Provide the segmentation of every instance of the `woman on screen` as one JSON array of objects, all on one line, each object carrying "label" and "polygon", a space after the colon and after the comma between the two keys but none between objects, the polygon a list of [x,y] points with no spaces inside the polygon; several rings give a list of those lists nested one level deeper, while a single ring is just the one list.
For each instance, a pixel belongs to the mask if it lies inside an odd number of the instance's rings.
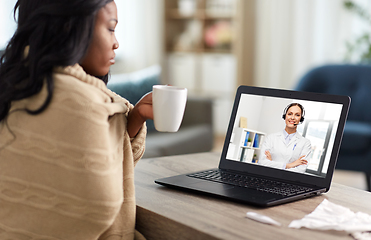
[{"label": "woman on screen", "polygon": [[258,162],[260,165],[272,167],[280,169],[284,169],[296,172],[304,173],[308,165],[308,157],[311,152],[311,142],[302,136],[297,131],[297,125],[304,121],[304,109],[302,105],[298,103],[291,103],[284,109],[283,118],[285,121],[286,126],[284,130],[280,132],[268,135],[263,142],[261,151],[262,153]]}]

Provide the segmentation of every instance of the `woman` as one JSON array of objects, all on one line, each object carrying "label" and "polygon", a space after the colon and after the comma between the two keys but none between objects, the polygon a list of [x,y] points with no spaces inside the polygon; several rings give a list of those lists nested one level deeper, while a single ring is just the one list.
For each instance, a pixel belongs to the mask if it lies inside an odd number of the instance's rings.
[{"label": "woman", "polygon": [[152,118],[152,94],[145,95],[134,107],[126,100],[107,89],[106,84],[110,66],[114,64],[115,50],[119,47],[114,32],[118,21],[116,6],[114,0],[18,0],[14,12],[18,11],[18,26],[1,59],[0,76],[0,239],[76,239],[80,240],[97,239],[108,240],[141,238],[140,234],[135,231],[135,200],[133,174],[135,164],[143,154],[146,131],[145,120]]},{"label": "woman", "polygon": [[258,163],[261,165],[298,172],[304,173],[308,164],[307,158],[311,152],[311,144],[309,140],[301,136],[297,131],[297,125],[304,121],[304,109],[302,105],[298,103],[291,103],[285,108],[283,116],[286,126],[284,131],[273,134],[267,136],[263,142],[261,150],[264,154],[261,155]]}]

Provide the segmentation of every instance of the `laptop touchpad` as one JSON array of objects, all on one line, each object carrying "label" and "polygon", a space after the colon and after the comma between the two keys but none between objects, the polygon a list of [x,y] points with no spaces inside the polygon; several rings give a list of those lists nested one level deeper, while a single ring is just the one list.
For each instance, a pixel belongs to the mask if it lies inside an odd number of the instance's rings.
[{"label": "laptop touchpad", "polygon": [[234,187],[234,186],[223,184],[218,183],[214,182],[199,182],[197,183],[191,184],[187,186],[188,188],[196,190],[200,190],[211,193],[226,194],[228,189],[233,189]]}]

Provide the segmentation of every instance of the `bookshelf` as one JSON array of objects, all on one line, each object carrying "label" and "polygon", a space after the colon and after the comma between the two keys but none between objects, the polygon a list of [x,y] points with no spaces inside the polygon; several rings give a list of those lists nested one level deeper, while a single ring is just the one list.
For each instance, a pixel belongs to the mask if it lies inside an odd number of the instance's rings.
[{"label": "bookshelf", "polygon": [[234,93],[236,86],[236,74],[237,68],[236,64],[235,47],[237,14],[236,8],[239,0],[165,0],[164,23],[164,27],[165,71],[166,82],[177,86],[186,87],[191,94],[203,95],[217,97]]},{"label": "bookshelf", "polygon": [[231,159],[244,162],[253,163],[257,163],[259,158],[261,146],[265,137],[265,133],[250,129],[244,128],[236,128],[234,131],[233,138],[231,138],[229,151],[232,151],[228,155]]},{"label": "bookshelf", "polygon": [[236,19],[236,9],[238,0],[165,0],[165,15],[164,19],[165,23],[165,51],[168,53],[174,52],[187,53],[232,53],[233,47],[234,30],[233,26]]},{"label": "bookshelf", "polygon": [[255,38],[255,19],[256,5],[255,1],[235,0],[164,0],[164,23],[163,40],[164,58],[162,66],[163,70],[163,83],[187,88],[189,95],[194,95],[212,98],[214,102],[213,109],[214,133],[219,136],[225,135],[236,89],[240,85],[253,85],[254,74]]},{"label": "bookshelf", "polygon": [[213,125],[215,134],[224,135],[228,123],[230,110],[233,104],[233,99],[237,86],[237,40],[238,6],[242,0],[164,0],[164,57],[163,71],[164,83],[187,88],[190,95],[194,95],[212,98],[214,102],[213,109],[213,117],[215,120]]}]

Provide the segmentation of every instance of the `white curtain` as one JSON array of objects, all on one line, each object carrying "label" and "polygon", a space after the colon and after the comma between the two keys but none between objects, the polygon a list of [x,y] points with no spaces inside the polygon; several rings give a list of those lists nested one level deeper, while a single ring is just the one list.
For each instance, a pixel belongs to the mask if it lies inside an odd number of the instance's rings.
[{"label": "white curtain", "polygon": [[116,29],[116,33],[120,46],[116,52],[117,56],[117,62],[112,69],[112,73],[127,72],[132,72],[156,64],[161,64],[162,55],[163,15],[163,0],[115,0],[118,8],[118,14],[119,22]]},{"label": "white curtain", "polygon": [[[361,20],[355,15],[346,10],[343,5],[343,0],[257,0],[257,15],[256,54],[255,85],[262,86],[280,88],[293,88],[300,77],[307,71],[316,66],[329,63],[339,63],[344,60],[345,52],[345,41],[351,41],[365,31],[369,31],[370,24]],[[370,0],[353,1],[370,10]]]}]

